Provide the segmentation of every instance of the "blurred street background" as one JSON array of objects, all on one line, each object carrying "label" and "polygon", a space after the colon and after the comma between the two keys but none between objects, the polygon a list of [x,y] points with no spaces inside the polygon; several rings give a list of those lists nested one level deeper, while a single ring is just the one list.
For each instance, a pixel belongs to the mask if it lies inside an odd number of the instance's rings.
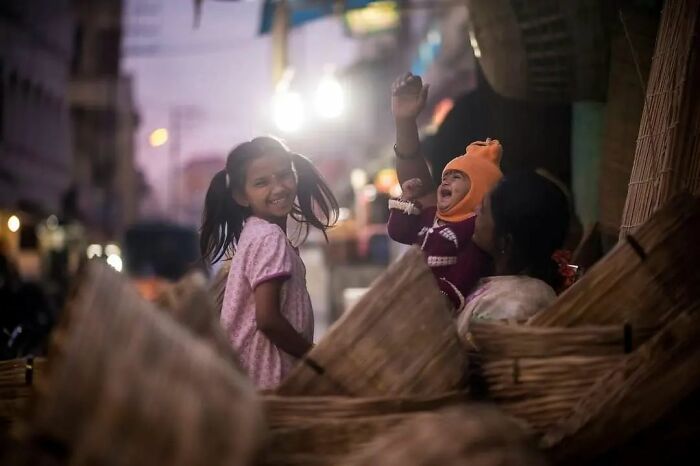
[{"label": "blurred street background", "polygon": [[206,189],[233,146],[256,136],[270,134],[282,138],[294,150],[311,158],[324,175],[341,203],[341,221],[327,242],[312,234],[302,251],[320,335],[403,250],[386,236],[387,200],[400,192],[393,164],[394,129],[390,109],[390,85],[397,76],[410,70],[430,84],[430,99],[420,122],[423,150],[436,172],[474,140],[497,137],[505,147],[503,169],[544,168],[572,190],[580,232],[598,228],[602,249],[615,242],[626,195],[651,55],[662,2],[625,1],[614,7],[603,1],[331,0],[1,0],[0,9],[0,255],[2,322],[0,356],[9,359],[39,350],[65,299],[71,277],[85,258],[99,258],[128,276],[146,297],[153,298],[162,286],[197,268],[212,276],[199,260],[198,231]]}]

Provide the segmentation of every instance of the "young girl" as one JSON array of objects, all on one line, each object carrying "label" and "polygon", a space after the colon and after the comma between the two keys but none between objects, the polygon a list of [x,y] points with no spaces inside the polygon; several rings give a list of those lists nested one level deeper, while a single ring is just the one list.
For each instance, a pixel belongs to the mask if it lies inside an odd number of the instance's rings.
[{"label": "young girl", "polygon": [[305,279],[305,267],[296,249],[287,237],[287,222],[290,217],[298,224],[304,239],[310,225],[324,232],[336,222],[338,211],[338,204],[332,193],[310,161],[301,155],[292,153],[277,140],[266,136],[240,144],[228,154],[225,168],[214,176],[206,196],[200,245],[203,256],[213,263],[227,256],[232,257],[221,312],[221,322],[246,371],[259,389],[271,389],[278,385],[299,358],[311,349],[313,338],[313,314]]},{"label": "young girl", "polygon": [[553,182],[534,172],[523,172],[506,176],[485,199],[481,211],[476,220],[473,242],[492,257],[494,265],[493,276],[483,279],[467,299],[466,306],[457,319],[459,333],[464,339],[469,340],[469,323],[474,320],[524,321],[553,302],[556,297],[555,289],[559,286],[563,278],[552,255],[563,243],[566,237],[569,223],[569,209],[565,195]]}]

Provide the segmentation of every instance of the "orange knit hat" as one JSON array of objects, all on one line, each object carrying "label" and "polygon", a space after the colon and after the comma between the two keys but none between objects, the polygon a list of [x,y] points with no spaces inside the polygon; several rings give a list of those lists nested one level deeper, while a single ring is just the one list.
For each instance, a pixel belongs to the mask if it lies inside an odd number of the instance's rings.
[{"label": "orange knit hat", "polygon": [[460,201],[445,212],[438,211],[437,216],[441,220],[454,223],[465,220],[475,215],[475,210],[481,203],[484,197],[500,180],[503,176],[499,166],[502,154],[502,146],[498,140],[487,139],[486,141],[476,141],[467,146],[465,154],[455,158],[447,164],[442,174],[454,170],[465,173],[470,178],[471,188]]}]

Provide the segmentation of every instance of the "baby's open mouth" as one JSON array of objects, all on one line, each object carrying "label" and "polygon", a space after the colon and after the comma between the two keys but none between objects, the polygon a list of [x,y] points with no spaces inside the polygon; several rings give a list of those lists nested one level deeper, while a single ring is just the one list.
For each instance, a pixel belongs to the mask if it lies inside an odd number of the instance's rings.
[{"label": "baby's open mouth", "polygon": [[450,188],[446,187],[442,187],[441,189],[440,187],[439,193],[440,197],[450,197],[452,193]]}]

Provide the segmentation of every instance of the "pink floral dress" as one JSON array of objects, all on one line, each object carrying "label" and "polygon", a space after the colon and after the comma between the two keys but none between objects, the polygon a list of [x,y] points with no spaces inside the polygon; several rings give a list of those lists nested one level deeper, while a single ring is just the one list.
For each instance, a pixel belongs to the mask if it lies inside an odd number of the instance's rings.
[{"label": "pink floral dress", "polygon": [[249,217],[244,226],[229,271],[221,314],[221,323],[244,368],[259,389],[273,389],[279,384],[295,364],[297,359],[274,345],[264,334],[257,329],[256,320],[254,292],[257,285],[269,280],[282,277],[286,279],[282,287],[281,298],[281,313],[298,332],[309,341],[313,340],[314,323],[312,306],[306,286],[305,267],[296,249],[292,246],[283,230],[278,226],[257,217]]}]

